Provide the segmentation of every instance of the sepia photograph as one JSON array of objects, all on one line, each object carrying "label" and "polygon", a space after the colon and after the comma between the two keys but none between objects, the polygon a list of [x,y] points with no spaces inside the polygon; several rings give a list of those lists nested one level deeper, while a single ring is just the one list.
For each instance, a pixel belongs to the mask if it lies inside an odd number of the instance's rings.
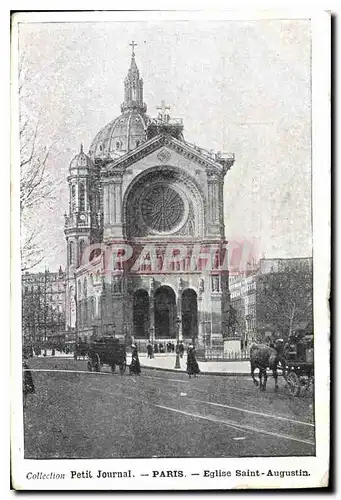
[{"label": "sepia photograph", "polygon": [[[328,234],[329,163],[316,161],[314,107],[314,36],[318,31],[310,16],[235,16],[174,12],[121,12],[22,12],[12,16],[12,204],[16,206],[11,226],[18,244],[12,254],[13,301],[16,305],[12,328],[12,376],[15,386],[12,438],[12,481],[15,489],[243,489],[312,487],[328,485],[329,435],[329,240],[322,245],[315,240]],[[322,13],[327,43],[330,18]]]}]

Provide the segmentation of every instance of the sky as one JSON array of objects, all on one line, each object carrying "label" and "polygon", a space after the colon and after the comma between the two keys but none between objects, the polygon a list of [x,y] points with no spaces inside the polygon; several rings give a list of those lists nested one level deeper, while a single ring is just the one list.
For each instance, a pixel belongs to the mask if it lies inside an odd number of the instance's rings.
[{"label": "sky", "polygon": [[129,44],[133,40],[138,44],[135,50],[137,64],[144,82],[144,99],[148,108],[147,115],[156,116],[156,108],[163,99],[171,108],[171,117],[184,119],[184,139],[204,148],[235,153],[235,164],[225,177],[224,192],[225,231],[228,240],[258,240],[259,254],[271,259],[312,256],[311,201],[311,41],[309,20],[190,21],[43,23],[20,23],[19,28],[19,52],[29,73],[24,107],[34,119],[39,118],[39,143],[52,145],[48,168],[54,187],[54,198],[31,211],[29,225],[39,229],[39,243],[44,251],[44,261],[33,271],[38,271],[47,266],[53,271],[66,264],[66,247],[63,229],[64,213],[68,206],[68,191],[67,178],[70,161],[78,152],[82,142],[86,152],[99,130],[120,114],[120,105],[123,101],[123,82],[130,64],[131,48]]}]

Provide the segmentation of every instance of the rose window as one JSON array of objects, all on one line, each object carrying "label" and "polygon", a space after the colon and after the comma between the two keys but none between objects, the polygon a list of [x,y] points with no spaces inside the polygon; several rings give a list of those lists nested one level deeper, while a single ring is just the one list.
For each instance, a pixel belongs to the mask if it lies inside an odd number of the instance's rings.
[{"label": "rose window", "polygon": [[167,232],[172,230],[178,226],[184,217],[185,209],[184,201],[178,192],[166,185],[156,185],[151,188],[143,197],[141,201],[141,208],[142,216],[146,225],[156,232]]}]

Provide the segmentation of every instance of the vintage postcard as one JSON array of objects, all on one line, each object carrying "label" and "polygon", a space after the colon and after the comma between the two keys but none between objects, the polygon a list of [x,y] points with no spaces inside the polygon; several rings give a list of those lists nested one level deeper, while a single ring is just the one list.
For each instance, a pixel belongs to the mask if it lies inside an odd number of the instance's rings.
[{"label": "vintage postcard", "polygon": [[330,328],[328,303],[330,275],[330,15],[326,12],[156,11],[80,12],[21,12],[12,16],[11,63],[12,299],[11,356],[12,379],[11,444],[12,487],[16,490],[215,490],[328,487],[329,477],[329,406]]}]

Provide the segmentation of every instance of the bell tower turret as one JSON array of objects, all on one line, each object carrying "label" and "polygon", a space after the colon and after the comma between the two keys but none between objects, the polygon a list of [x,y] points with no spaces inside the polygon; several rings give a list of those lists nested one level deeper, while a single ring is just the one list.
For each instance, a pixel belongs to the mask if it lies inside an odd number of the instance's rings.
[{"label": "bell tower turret", "polygon": [[[76,290],[75,275],[77,268],[84,264],[85,250],[94,242],[100,241],[102,220],[100,208],[99,174],[96,165],[92,162],[91,158],[84,153],[83,145],[81,145],[80,151],[70,163],[69,174],[67,179],[69,187],[69,205],[68,210],[64,215],[65,219],[64,230],[67,247],[67,260],[66,273],[67,287],[66,291],[67,297],[67,303],[72,305],[76,295]],[[66,313],[67,327],[75,327],[72,311],[72,306]]]}]

